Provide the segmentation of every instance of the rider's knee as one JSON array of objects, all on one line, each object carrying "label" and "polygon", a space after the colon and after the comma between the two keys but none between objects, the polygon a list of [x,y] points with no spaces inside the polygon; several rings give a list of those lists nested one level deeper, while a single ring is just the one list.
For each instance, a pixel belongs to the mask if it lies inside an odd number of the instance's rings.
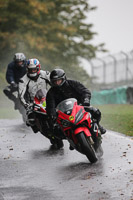
[{"label": "rider's knee", "polygon": [[101,119],[101,112],[98,108],[95,112],[95,117],[99,122]]},{"label": "rider's knee", "polygon": [[8,86],[3,89],[3,93],[7,96],[10,96],[11,95],[11,91],[9,87]]},{"label": "rider's knee", "polygon": [[92,115],[92,117],[98,121],[102,120],[101,119],[101,111],[99,109],[92,107],[91,108],[90,112]]}]

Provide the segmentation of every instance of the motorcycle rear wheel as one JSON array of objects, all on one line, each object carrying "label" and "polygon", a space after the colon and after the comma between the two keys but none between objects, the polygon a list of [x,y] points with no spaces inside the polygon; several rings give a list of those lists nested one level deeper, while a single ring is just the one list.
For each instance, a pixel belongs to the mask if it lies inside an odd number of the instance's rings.
[{"label": "motorcycle rear wheel", "polygon": [[81,149],[83,153],[84,154],[85,154],[88,159],[91,163],[95,163],[98,159],[95,151],[93,147],[88,139],[85,135],[84,132],[80,132],[82,133],[77,134],[77,138],[79,143],[80,143]]}]

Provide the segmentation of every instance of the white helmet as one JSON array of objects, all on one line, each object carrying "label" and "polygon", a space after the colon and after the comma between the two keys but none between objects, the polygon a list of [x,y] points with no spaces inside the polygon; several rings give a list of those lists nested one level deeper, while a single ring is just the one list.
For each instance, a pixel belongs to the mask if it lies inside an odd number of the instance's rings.
[{"label": "white helmet", "polygon": [[33,78],[37,78],[40,73],[41,66],[39,60],[35,58],[31,59],[30,58],[27,62],[27,74],[29,77],[35,79]]}]

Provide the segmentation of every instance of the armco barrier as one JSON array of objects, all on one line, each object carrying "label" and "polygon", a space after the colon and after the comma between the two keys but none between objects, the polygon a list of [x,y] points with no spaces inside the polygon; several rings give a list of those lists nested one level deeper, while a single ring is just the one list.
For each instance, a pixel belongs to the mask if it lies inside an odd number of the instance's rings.
[{"label": "armco barrier", "polygon": [[133,87],[129,87],[126,86],[122,87],[121,87],[113,89],[100,91],[99,92],[95,91],[92,92],[91,104],[97,105],[110,104],[125,104],[129,103],[132,104],[133,102]]}]

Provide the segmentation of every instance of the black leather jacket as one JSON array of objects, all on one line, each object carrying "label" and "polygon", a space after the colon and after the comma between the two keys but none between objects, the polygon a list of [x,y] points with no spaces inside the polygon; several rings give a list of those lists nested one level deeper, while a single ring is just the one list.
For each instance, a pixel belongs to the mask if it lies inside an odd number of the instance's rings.
[{"label": "black leather jacket", "polygon": [[46,98],[46,106],[47,114],[50,116],[56,116],[56,111],[55,109],[58,104],[62,101],[68,98],[73,98],[77,99],[78,103],[83,103],[84,99],[87,98],[91,99],[91,92],[83,85],[79,82],[74,80],[66,80],[64,84],[62,86],[58,87],[51,87],[48,92]]}]

